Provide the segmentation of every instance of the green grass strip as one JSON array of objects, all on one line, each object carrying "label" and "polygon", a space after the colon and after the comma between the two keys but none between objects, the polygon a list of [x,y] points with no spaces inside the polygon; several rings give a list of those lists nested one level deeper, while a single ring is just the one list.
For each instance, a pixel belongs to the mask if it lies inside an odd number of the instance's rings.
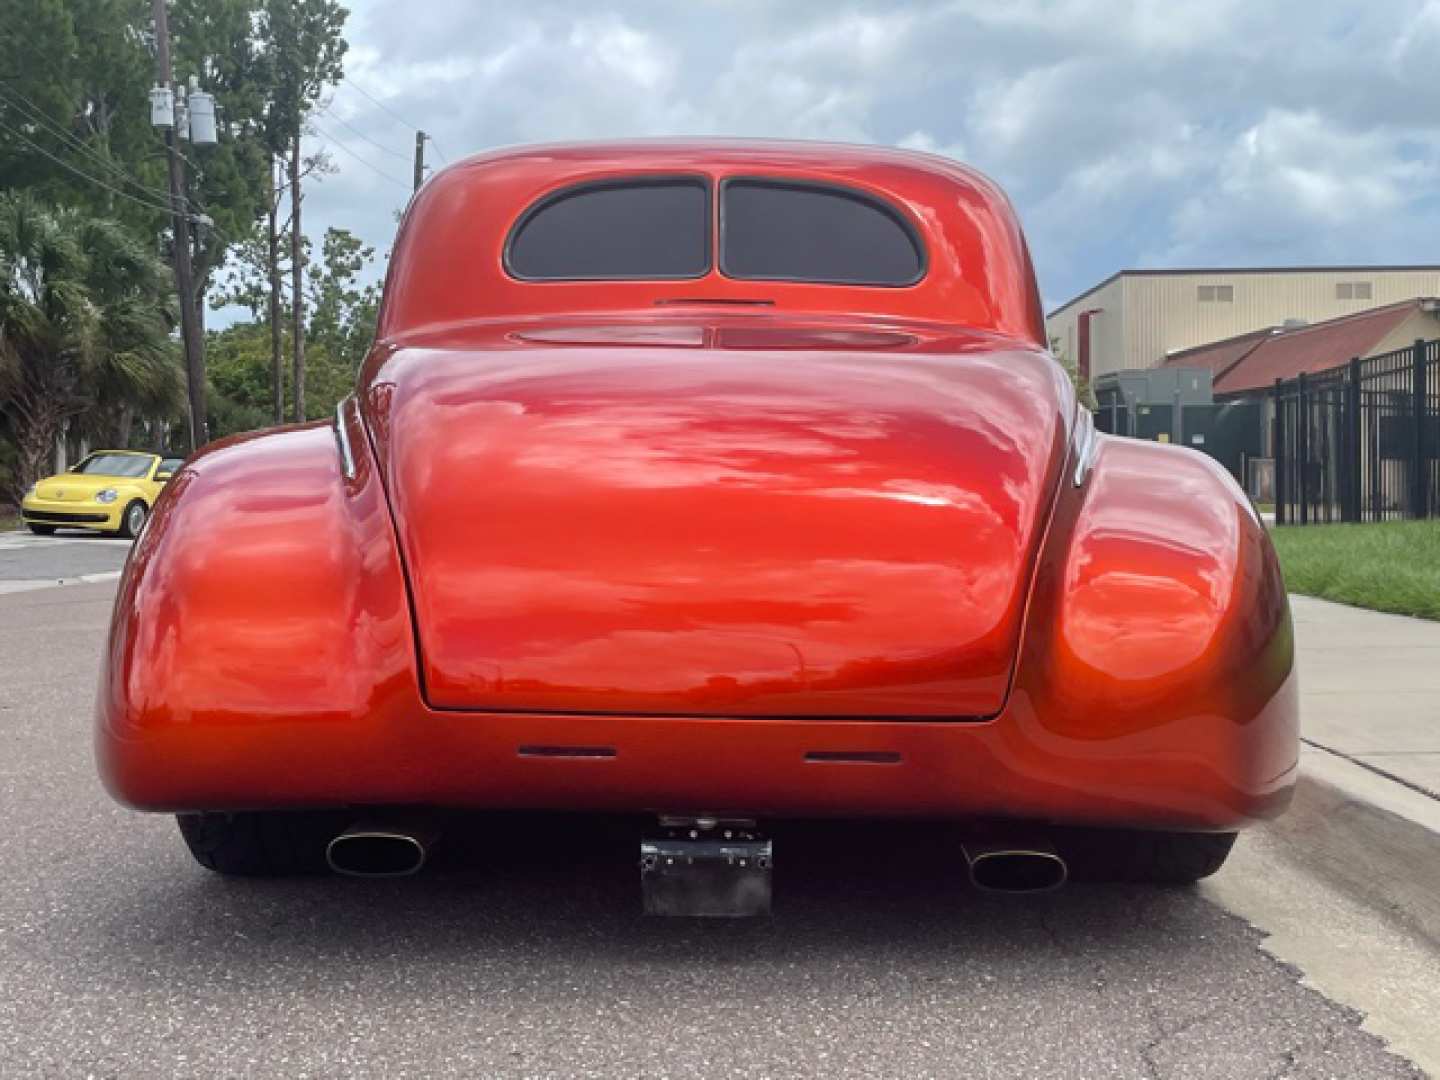
[{"label": "green grass strip", "polygon": [[1276,527],[1272,532],[1288,588],[1293,592],[1375,610],[1440,620],[1440,519],[1417,521]]}]

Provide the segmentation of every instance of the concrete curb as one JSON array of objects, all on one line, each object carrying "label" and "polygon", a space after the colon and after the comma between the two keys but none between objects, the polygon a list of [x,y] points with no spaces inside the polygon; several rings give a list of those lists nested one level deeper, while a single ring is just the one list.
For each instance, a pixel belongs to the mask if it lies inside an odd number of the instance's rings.
[{"label": "concrete curb", "polygon": [[1266,831],[1283,843],[1287,853],[1306,870],[1440,950],[1440,801],[1389,779],[1328,750],[1306,747],[1301,757],[1301,772],[1292,806],[1284,816],[1266,826]]}]

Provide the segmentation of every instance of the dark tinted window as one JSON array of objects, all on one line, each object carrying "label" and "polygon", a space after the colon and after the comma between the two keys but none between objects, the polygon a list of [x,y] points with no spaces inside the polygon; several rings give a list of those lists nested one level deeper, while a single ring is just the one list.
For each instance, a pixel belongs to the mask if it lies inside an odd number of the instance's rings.
[{"label": "dark tinted window", "polygon": [[737,179],[724,183],[721,196],[721,271],[732,278],[894,286],[913,284],[924,275],[925,263],[919,239],[897,210],[869,196],[844,188],[763,180]]},{"label": "dark tinted window", "polygon": [[703,276],[710,267],[710,222],[708,185],[699,178],[661,178],[577,186],[550,197],[528,210],[512,231],[506,251],[507,270],[516,277],[535,280],[637,279],[693,278]]}]

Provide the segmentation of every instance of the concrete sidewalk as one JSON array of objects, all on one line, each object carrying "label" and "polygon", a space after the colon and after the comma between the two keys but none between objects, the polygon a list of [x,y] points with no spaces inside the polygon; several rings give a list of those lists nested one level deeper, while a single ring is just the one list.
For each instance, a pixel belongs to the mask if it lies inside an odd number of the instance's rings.
[{"label": "concrete sidewalk", "polygon": [[1440,951],[1440,622],[1390,615],[1292,595],[1301,697],[1301,770],[1292,811],[1265,828],[1287,848],[1288,856],[1351,896],[1408,924],[1424,940]]},{"label": "concrete sidewalk", "polygon": [[1390,615],[1299,596],[1292,596],[1301,694],[1302,736],[1310,747],[1350,761],[1384,777],[1440,800],[1440,622]]},{"label": "concrete sidewalk", "polygon": [[1289,813],[1245,834],[1222,872],[1201,885],[1206,894],[1266,934],[1265,949],[1302,971],[1308,984],[1365,1015],[1364,1026],[1435,1077],[1440,1073],[1440,864],[1440,623],[1383,614],[1292,594],[1300,685],[1302,740],[1300,777]]}]

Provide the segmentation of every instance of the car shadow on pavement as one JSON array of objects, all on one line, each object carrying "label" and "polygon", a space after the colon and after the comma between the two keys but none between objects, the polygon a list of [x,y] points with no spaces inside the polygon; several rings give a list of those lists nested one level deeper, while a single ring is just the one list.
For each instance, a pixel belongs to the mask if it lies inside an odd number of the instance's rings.
[{"label": "car shadow on pavement", "polygon": [[[952,831],[912,824],[798,826],[776,831],[776,902],[773,917],[743,920],[657,919],[641,915],[634,822],[499,815],[470,818],[420,876],[364,881],[330,876],[276,880],[221,878],[189,862],[173,829],[156,820],[120,836],[108,863],[62,858],[46,865],[43,896],[50,905],[27,919],[43,933],[43,953],[30,936],[12,941],[18,986],[40,988],[23,1002],[30,1040],[67,1038],[78,1009],[106,1024],[106,1038],[138,1059],[179,1061],[175,1075],[391,1075],[470,1075],[734,1075],[1213,1076],[1305,1075],[1413,1076],[1357,1030],[1358,1019],[1297,984],[1298,976],[1257,949],[1259,934],[1193,890],[1087,885],[1022,897],[977,894],[967,886]],[[97,1043],[81,1048],[104,1074],[114,1051]],[[1334,1065],[1342,1041],[1348,1064]]]},{"label": "car shadow on pavement", "polygon": [[641,825],[632,820],[509,814],[466,816],[450,828],[424,871],[412,878],[367,880],[328,876],[275,880],[218,877],[195,867],[176,866],[170,881],[150,880],[134,911],[112,913],[117,919],[147,923],[156,948],[175,947],[187,955],[224,956],[228,971],[343,956],[352,968],[393,963],[397,955],[442,966],[515,961],[558,975],[576,964],[643,963],[685,967],[750,963],[808,966],[833,960],[848,963],[942,962],[948,956],[1005,958],[1019,952],[1050,954],[1050,960],[1132,953],[1139,964],[1161,936],[1178,964],[1186,949],[1206,947],[1195,925],[1229,921],[1194,890],[1076,884],[1048,894],[1005,895],[980,893],[969,886],[954,827],[915,823],[812,823],[788,825],[775,831],[774,912],[769,918],[718,920],[652,918],[641,915],[637,842]]}]

